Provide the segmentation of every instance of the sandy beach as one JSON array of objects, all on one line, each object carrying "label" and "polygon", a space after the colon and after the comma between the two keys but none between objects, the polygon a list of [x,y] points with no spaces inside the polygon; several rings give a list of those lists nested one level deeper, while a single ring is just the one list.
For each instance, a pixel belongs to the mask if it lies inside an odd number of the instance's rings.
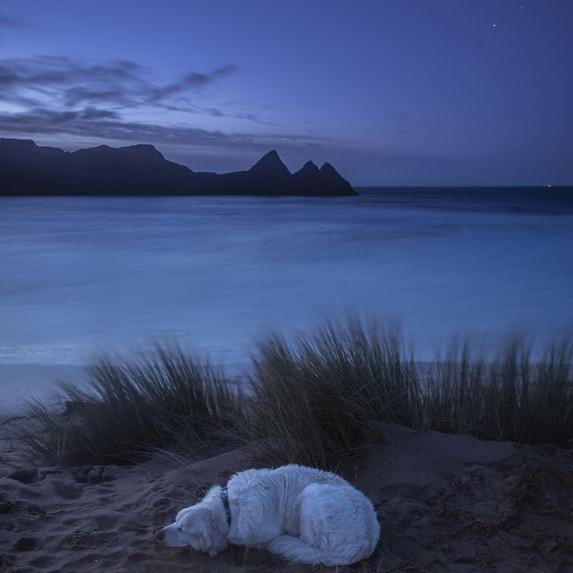
[{"label": "sandy beach", "polygon": [[[367,562],[339,570],[390,572],[449,572],[507,571],[573,572],[573,450],[520,446],[505,442],[484,442],[468,436],[415,431],[393,424],[382,424],[384,438],[371,439],[357,459],[343,463],[338,471],[374,500],[382,529],[381,541],[375,554]],[[0,571],[14,573],[98,571],[113,572],[285,572],[312,571],[307,567],[286,563],[264,551],[233,547],[214,559],[188,550],[167,549],[155,540],[155,530],[170,521],[177,509],[198,499],[210,484],[226,482],[232,473],[261,464],[253,444],[189,464],[159,455],[135,467],[101,466],[18,468],[6,433],[16,424],[30,424],[30,419],[5,419],[2,423],[0,497]]]},{"label": "sandy beach", "polygon": [[0,0],[0,573],[573,573],[573,72],[573,0],[244,1],[128,0],[109,2]]}]

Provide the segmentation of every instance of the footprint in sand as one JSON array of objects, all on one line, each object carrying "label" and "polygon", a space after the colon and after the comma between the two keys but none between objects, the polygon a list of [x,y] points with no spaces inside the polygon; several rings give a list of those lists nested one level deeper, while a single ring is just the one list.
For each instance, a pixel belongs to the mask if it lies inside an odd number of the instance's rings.
[{"label": "footprint in sand", "polygon": [[116,475],[112,468],[105,466],[86,466],[73,469],[72,476],[76,482],[82,484],[99,484],[112,481],[116,479]]},{"label": "footprint in sand", "polygon": [[102,530],[109,530],[115,527],[118,523],[119,519],[119,515],[107,514],[100,514],[95,517],[94,521],[98,528]]},{"label": "footprint in sand", "polygon": [[61,498],[70,500],[80,498],[83,492],[83,488],[77,486],[74,482],[61,480],[51,480],[50,486],[54,493]]},{"label": "footprint in sand", "polygon": [[33,537],[29,537],[25,536],[20,538],[15,542],[14,547],[15,551],[24,552],[35,550],[39,545],[39,541]]},{"label": "footprint in sand", "polygon": [[33,468],[21,468],[16,470],[15,470],[6,476],[7,478],[26,484],[31,484],[35,483],[39,481],[39,473],[37,469]]}]

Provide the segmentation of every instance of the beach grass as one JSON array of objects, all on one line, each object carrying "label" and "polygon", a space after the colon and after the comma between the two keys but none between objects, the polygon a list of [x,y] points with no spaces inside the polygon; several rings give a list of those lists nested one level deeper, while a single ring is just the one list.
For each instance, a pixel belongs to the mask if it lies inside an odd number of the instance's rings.
[{"label": "beach grass", "polygon": [[183,352],[179,348],[156,345],[147,354],[128,359],[103,357],[88,366],[88,386],[82,388],[69,384],[63,386],[58,400],[68,405],[68,412],[62,415],[40,402],[32,403],[30,413],[39,423],[42,430],[21,431],[16,437],[23,453],[55,463],[76,464],[89,463],[102,464],[106,463],[127,464],[140,460],[156,449],[208,441],[212,443],[235,434],[235,423],[240,425],[243,416],[240,392],[220,370]]},{"label": "beach grass", "polygon": [[101,359],[90,366],[90,385],[83,389],[68,385],[63,389],[63,399],[76,406],[70,415],[57,414],[43,404],[34,403],[31,413],[39,422],[42,431],[29,431],[17,437],[22,449],[35,456],[61,463],[134,463],[156,450],[214,440],[242,442],[256,440],[271,464],[298,463],[333,469],[342,458],[356,452],[372,434],[376,421],[392,421],[414,428],[453,433],[467,433],[483,439],[513,441],[531,444],[573,445],[573,339],[568,335],[539,349],[523,338],[511,338],[491,349],[468,339],[453,343],[446,354],[424,364],[408,349],[397,328],[384,328],[355,318],[342,321],[328,321],[314,329],[290,338],[272,332],[256,344],[248,377],[237,385],[221,370],[185,354],[179,349],[156,346],[145,357]]},{"label": "beach grass", "polygon": [[374,324],[366,324],[357,320],[349,320],[343,323],[329,321],[307,334],[301,334],[292,341],[275,334],[267,337],[258,344],[253,360],[253,373],[250,380],[253,391],[251,405],[254,435],[267,440],[267,452],[275,461],[291,461],[326,468],[359,445],[369,430],[369,422],[377,419],[390,420],[409,425],[418,425],[419,383],[413,358],[407,355],[398,330],[382,330]]},{"label": "beach grass", "polygon": [[568,335],[551,342],[543,348],[537,349],[523,337],[509,339],[495,349],[479,347],[467,340],[453,345],[448,355],[435,361],[429,366],[424,382],[424,427],[448,433],[468,433],[483,439],[507,440],[530,444],[543,443],[565,446],[573,446],[573,340]]}]

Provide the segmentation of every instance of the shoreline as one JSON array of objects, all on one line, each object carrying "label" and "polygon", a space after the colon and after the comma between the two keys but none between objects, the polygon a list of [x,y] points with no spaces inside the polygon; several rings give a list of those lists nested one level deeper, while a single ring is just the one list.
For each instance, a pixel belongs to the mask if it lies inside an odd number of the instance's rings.
[{"label": "shoreline", "polygon": [[31,399],[37,399],[44,400],[53,397],[58,388],[59,382],[70,382],[81,385],[86,382],[85,366],[74,364],[53,364],[36,362],[30,363],[14,362],[10,363],[0,363],[0,389],[2,393],[2,400],[0,404],[0,416],[17,415],[25,412],[27,402]]}]

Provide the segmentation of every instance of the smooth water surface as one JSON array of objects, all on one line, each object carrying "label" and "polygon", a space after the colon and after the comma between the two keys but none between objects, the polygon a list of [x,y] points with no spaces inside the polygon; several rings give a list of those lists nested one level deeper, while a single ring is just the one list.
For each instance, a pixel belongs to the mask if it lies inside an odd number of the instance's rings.
[{"label": "smooth water surface", "polygon": [[134,349],[155,339],[175,340],[233,366],[243,364],[255,338],[271,327],[288,332],[313,324],[326,315],[360,312],[383,319],[402,320],[407,337],[412,338],[423,356],[456,332],[493,335],[524,328],[544,339],[573,324],[573,195],[564,192],[495,190],[396,190],[375,193],[371,190],[358,197],[334,199],[276,198],[40,198],[0,199],[0,364],[81,364],[98,352]]}]

